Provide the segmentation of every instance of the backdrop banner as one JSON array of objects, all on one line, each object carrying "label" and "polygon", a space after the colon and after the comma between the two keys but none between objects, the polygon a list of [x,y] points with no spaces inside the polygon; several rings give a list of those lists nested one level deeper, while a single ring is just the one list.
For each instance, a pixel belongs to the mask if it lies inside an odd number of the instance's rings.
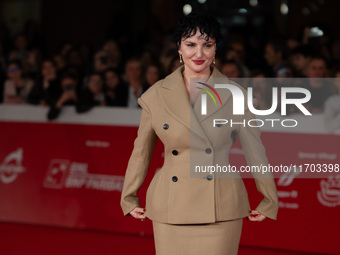
[{"label": "backdrop banner", "polygon": [[[120,198],[126,169],[138,128],[140,110],[97,108],[86,114],[78,115],[70,108],[64,109],[60,119],[55,122],[46,122],[45,117],[46,109],[40,108],[0,106],[0,221],[36,224],[72,228],[91,229],[147,235],[152,235],[152,224],[150,220],[142,222],[131,217],[124,217],[120,205]],[[246,245],[301,251],[340,254],[340,248],[337,243],[340,226],[340,172],[335,170],[325,178],[297,178],[297,173],[291,172],[281,174],[275,179],[277,186],[280,206],[277,221],[267,219],[262,222],[251,222],[244,218],[241,244]],[[323,131],[307,132],[270,132],[263,130],[261,136],[270,164],[275,165],[313,167],[317,168],[317,164],[335,165],[340,163],[340,135],[328,134]],[[139,193],[141,205],[144,206],[146,189],[154,174],[163,165],[164,153],[163,144],[159,141],[152,159],[145,182]],[[244,181],[247,188],[252,210],[256,207],[263,197],[257,190],[253,179],[245,178]],[[237,138],[230,153],[230,164],[239,167],[246,165],[241,146]],[[323,117],[315,115],[316,121]]]}]

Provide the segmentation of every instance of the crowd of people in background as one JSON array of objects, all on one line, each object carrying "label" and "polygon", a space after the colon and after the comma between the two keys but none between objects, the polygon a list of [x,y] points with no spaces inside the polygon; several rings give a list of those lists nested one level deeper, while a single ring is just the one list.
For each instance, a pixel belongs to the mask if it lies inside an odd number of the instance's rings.
[{"label": "crowd of people in background", "polygon": [[[0,40],[0,101],[4,104],[26,104],[41,105],[48,108],[48,119],[52,120],[58,117],[64,105],[73,105],[78,113],[86,112],[95,106],[122,107],[138,108],[137,98],[151,86],[175,70],[181,65],[176,45],[168,38],[163,40],[161,52],[156,53],[149,49],[143,49],[133,55],[121,50],[121,46],[117,40],[106,40],[100,49],[94,51],[92,45],[87,43],[76,44],[64,43],[55,54],[43,53],[24,33],[16,36],[11,42],[11,46],[6,52]],[[301,41],[290,38],[277,38],[269,39],[260,47],[251,49],[243,39],[232,40],[218,48],[215,65],[221,72],[231,79],[242,78],[315,78],[301,85],[311,91],[311,100],[305,105],[311,113],[318,113],[323,112],[333,121],[329,128],[333,130],[339,126],[340,120],[340,82],[327,82],[329,80],[316,78],[340,78],[340,40],[334,40],[324,43],[321,37],[316,39],[309,37],[307,33]],[[252,83],[254,96],[256,97],[258,109],[269,109],[272,104],[272,85],[264,83]],[[297,108],[288,112],[300,112]],[[328,79],[332,81],[337,79]]]}]

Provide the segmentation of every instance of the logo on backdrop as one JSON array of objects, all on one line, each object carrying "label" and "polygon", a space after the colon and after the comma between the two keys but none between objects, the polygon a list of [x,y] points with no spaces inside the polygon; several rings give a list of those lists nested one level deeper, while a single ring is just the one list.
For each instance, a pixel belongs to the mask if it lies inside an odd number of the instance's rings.
[{"label": "logo on backdrop", "polygon": [[51,161],[44,180],[43,186],[47,188],[59,189],[66,188],[74,188],[78,189],[81,188],[101,190],[108,191],[121,191],[123,186],[124,178],[123,176],[108,175],[98,174],[94,174],[88,173],[88,164],[83,162],[71,162],[70,160],[56,159],[51,160]]},{"label": "logo on backdrop", "polygon": [[26,169],[22,166],[23,154],[23,148],[19,148],[15,151],[10,153],[3,161],[0,166],[0,179],[3,183],[7,184],[13,182],[17,178],[19,174],[23,173]]},{"label": "logo on backdrop", "polygon": [[319,202],[325,206],[330,207],[334,207],[340,205],[340,175],[336,175],[335,177],[331,176],[329,176],[327,180],[321,180],[320,183],[320,189],[317,193],[317,195]]},{"label": "logo on backdrop", "polygon": [[279,178],[277,182],[277,188],[278,188],[277,192],[279,200],[279,207],[282,208],[293,209],[297,209],[300,207],[298,202],[296,200],[298,197],[298,191],[294,189],[292,190],[280,190],[279,186],[284,187],[288,187],[292,184],[294,180],[300,173],[299,171],[294,171],[294,168],[291,167],[288,172],[283,173]]}]

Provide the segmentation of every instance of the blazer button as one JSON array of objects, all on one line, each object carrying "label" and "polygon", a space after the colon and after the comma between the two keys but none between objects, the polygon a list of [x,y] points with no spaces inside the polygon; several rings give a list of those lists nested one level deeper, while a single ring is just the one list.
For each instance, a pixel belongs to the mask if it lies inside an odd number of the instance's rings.
[{"label": "blazer button", "polygon": [[177,176],[173,176],[172,179],[173,182],[177,182],[178,178]]},{"label": "blazer button", "polygon": [[209,148],[206,148],[205,152],[208,154],[209,154],[213,151]]},{"label": "blazer button", "polygon": [[213,178],[214,177],[210,174],[206,176],[206,179],[209,181],[211,181]]},{"label": "blazer button", "polygon": [[167,130],[169,127],[169,125],[168,124],[164,124],[163,127],[163,129]]},{"label": "blazer button", "polygon": [[178,151],[176,150],[172,150],[172,154],[176,156],[177,154],[178,156]]}]

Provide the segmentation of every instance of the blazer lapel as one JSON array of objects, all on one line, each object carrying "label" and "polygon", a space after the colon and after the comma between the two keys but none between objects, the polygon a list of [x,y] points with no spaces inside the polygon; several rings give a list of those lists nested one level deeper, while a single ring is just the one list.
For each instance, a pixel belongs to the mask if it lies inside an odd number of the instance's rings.
[{"label": "blazer lapel", "polygon": [[194,111],[190,104],[189,98],[187,93],[182,75],[183,66],[181,66],[171,74],[165,78],[162,84],[161,91],[161,96],[164,102],[167,109],[178,121],[184,125],[190,130],[196,134],[206,139],[207,135],[200,124]]},{"label": "blazer lapel", "polygon": [[[165,78],[162,84],[161,93],[160,93],[163,100],[168,111],[180,122],[193,132],[205,139],[209,140],[208,136],[200,123],[221,108],[231,95],[230,91],[226,89],[216,89],[222,101],[222,106],[220,103],[216,95],[211,91],[216,100],[217,106],[213,101],[208,94],[207,97],[207,115],[201,115],[201,95],[206,92],[201,92],[196,101],[193,107],[191,107],[183,79],[182,74],[184,67],[182,66]],[[229,81],[223,74],[219,72],[217,68],[213,67],[212,73],[206,83],[214,88],[215,83],[228,83]],[[207,87],[197,84],[201,87]]]}]

